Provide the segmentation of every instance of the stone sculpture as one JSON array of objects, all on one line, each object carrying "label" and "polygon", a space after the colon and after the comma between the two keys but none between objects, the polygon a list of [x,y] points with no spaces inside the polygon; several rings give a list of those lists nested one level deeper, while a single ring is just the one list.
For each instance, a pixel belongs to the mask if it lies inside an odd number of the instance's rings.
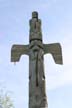
[{"label": "stone sculpture", "polygon": [[42,39],[41,21],[42,20],[38,19],[38,13],[34,11],[32,14],[32,19],[30,19],[29,23],[30,27],[29,42],[31,44],[27,45],[13,45],[11,51],[11,61],[14,62],[18,62],[20,59],[21,55],[25,54],[29,56],[29,108],[48,108],[47,97],[46,98],[45,82],[44,63],[43,65],[44,61],[44,57],[43,59],[44,54],[51,53],[55,61],[55,63],[60,64],[62,64],[62,54],[61,47],[59,43],[49,44],[43,44]]}]

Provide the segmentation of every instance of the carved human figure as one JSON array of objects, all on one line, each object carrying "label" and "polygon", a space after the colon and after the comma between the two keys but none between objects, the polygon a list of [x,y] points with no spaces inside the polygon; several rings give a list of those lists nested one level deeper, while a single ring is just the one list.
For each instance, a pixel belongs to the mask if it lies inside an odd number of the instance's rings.
[{"label": "carved human figure", "polygon": [[30,102],[29,100],[30,104],[30,108],[36,108],[34,107],[39,108],[41,107],[42,108],[42,107],[47,108],[44,106],[47,106],[46,94],[45,87],[45,81],[44,66],[43,61],[44,61],[43,57],[44,53],[43,49],[38,46],[37,43],[39,43],[39,42],[35,40],[36,41],[33,41],[34,46],[33,44],[30,51],[29,62],[29,94]]}]

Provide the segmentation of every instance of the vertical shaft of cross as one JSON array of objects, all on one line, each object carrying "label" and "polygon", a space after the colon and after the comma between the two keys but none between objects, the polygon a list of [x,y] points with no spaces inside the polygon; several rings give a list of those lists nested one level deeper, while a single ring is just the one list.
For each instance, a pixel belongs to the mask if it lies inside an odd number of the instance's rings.
[{"label": "vertical shaft of cross", "polygon": [[38,19],[38,14],[37,12],[33,12],[32,15],[32,19],[30,21],[30,49],[31,47],[30,52],[30,58],[29,62],[30,60],[29,72],[30,74],[29,79],[30,77],[29,82],[29,108],[47,108],[47,101],[45,87],[45,80],[44,69],[43,58],[44,50],[43,52],[42,38],[41,25],[41,21],[42,20]]}]

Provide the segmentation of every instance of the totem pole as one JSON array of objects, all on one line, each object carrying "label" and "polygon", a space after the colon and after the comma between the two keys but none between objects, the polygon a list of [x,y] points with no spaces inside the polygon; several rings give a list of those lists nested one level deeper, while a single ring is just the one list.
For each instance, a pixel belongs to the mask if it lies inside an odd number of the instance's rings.
[{"label": "totem pole", "polygon": [[38,19],[38,13],[34,11],[32,14],[32,20],[31,18],[29,22],[30,28],[29,41],[29,45],[13,45],[11,51],[11,62],[18,62],[20,59],[21,55],[25,54],[29,56],[29,108],[48,108],[47,97],[46,98],[45,82],[44,64],[44,54],[50,53],[50,55],[51,53],[55,61],[55,63],[60,64],[62,64],[62,54],[61,47],[59,43],[49,44],[43,44],[42,39],[41,21],[42,20]]}]

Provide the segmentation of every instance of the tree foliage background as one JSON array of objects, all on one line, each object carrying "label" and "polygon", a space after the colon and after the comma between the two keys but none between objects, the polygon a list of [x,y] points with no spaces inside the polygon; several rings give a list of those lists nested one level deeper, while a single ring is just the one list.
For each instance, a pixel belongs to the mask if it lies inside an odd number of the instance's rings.
[{"label": "tree foliage background", "polygon": [[0,89],[0,108],[14,108],[13,100],[12,99],[10,94],[12,93],[8,91],[6,91],[2,86]]}]

